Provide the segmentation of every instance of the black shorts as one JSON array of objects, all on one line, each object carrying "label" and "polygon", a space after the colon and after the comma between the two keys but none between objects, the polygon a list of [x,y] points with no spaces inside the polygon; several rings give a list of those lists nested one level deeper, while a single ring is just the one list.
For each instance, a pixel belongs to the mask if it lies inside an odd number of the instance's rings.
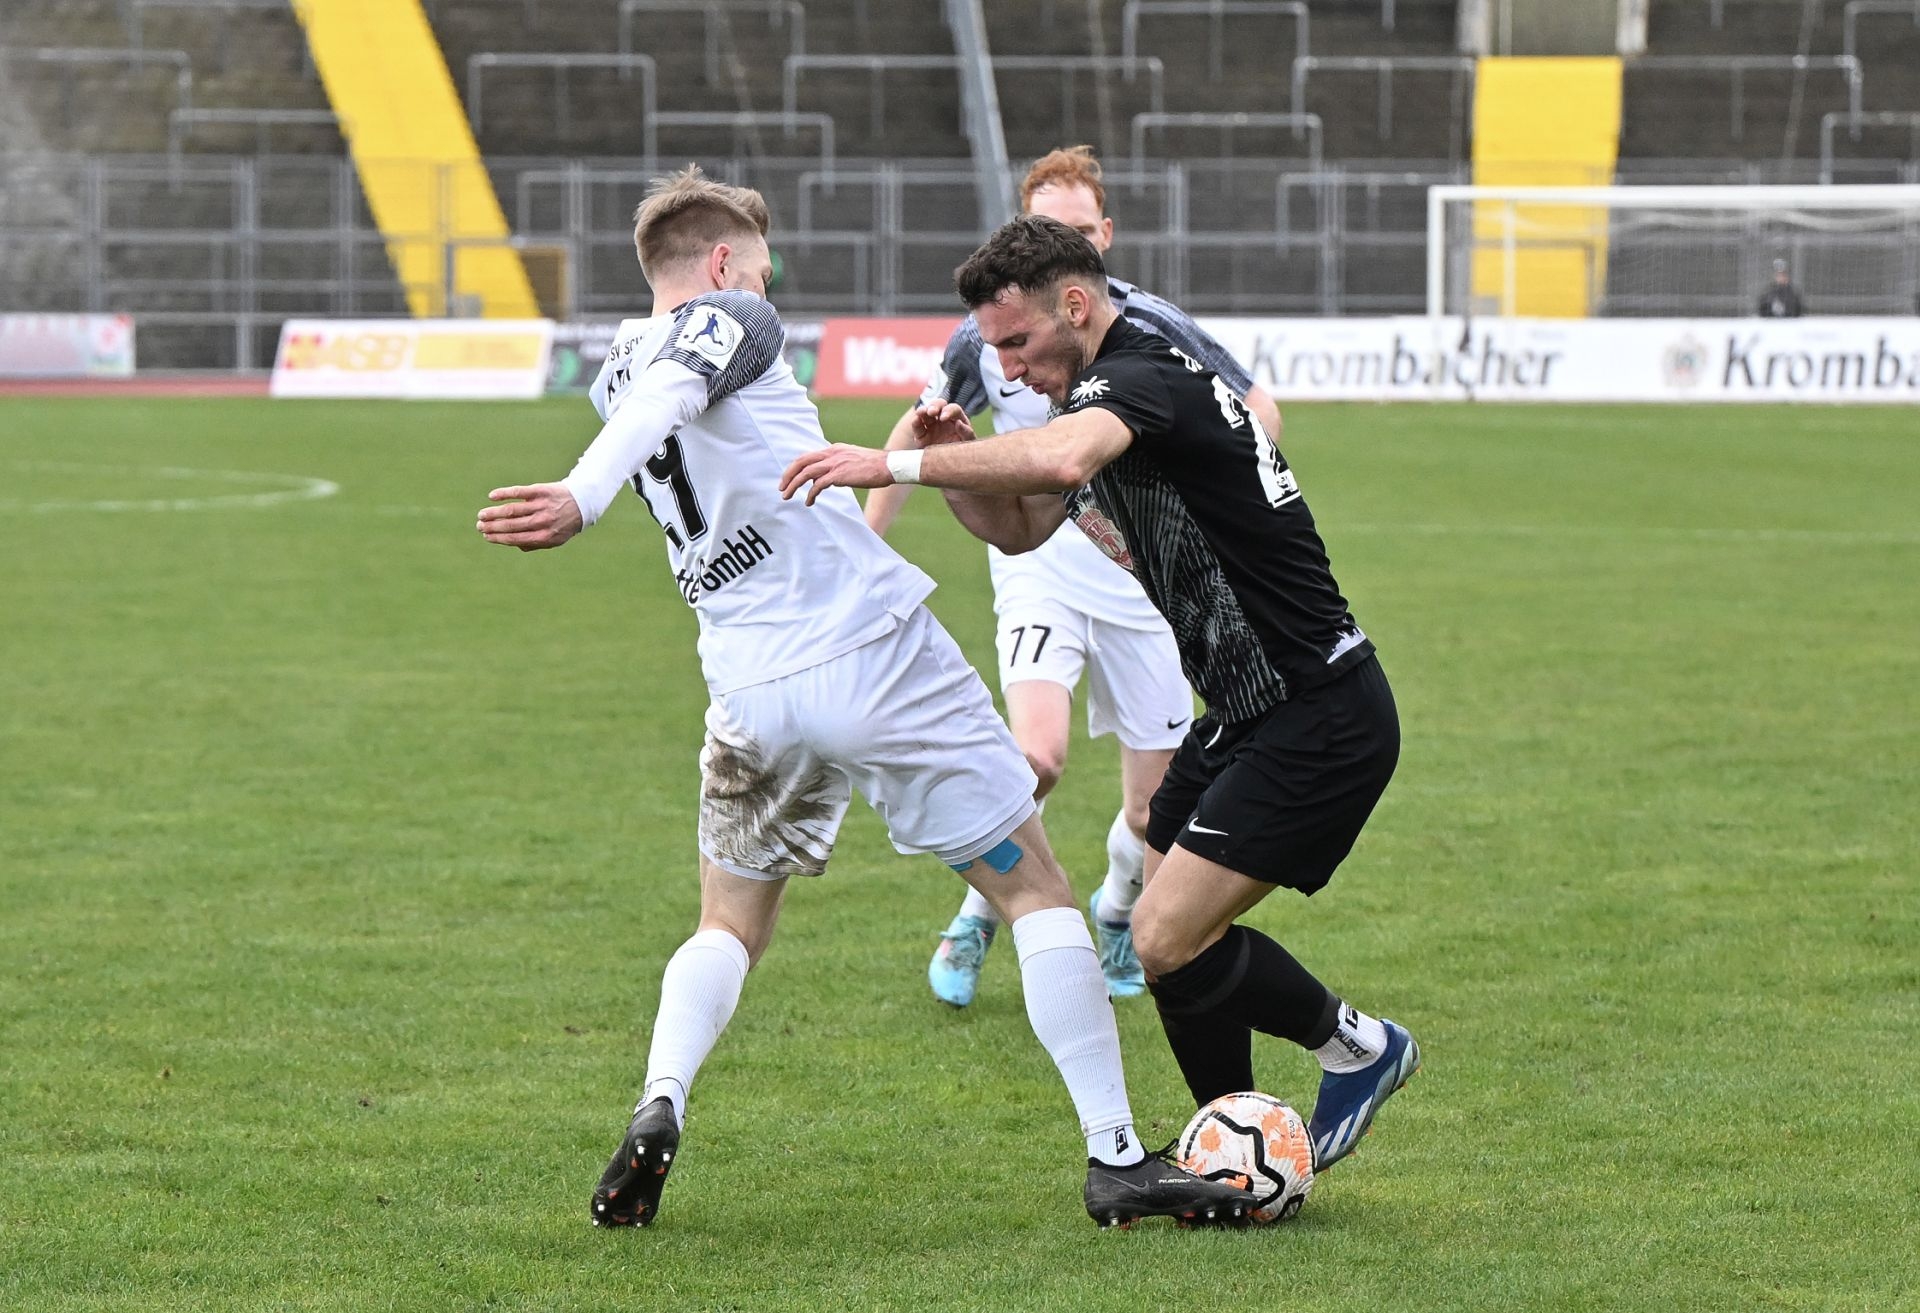
[{"label": "black shorts", "polygon": [[1302,691],[1258,717],[1230,724],[1201,716],[1179,746],[1152,801],[1146,840],[1163,854],[1176,845],[1247,876],[1311,894],[1325,885],[1352,847],[1393,773],[1401,747],[1397,711],[1384,671],[1375,657],[1329,682]]}]

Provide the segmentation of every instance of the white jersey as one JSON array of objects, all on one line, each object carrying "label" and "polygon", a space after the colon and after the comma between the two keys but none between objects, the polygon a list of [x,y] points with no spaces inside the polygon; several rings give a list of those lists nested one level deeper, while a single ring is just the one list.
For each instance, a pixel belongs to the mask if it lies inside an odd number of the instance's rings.
[{"label": "white jersey", "polygon": [[[1158,629],[1166,623],[1131,574],[1096,547],[1071,519],[1035,551],[1011,556],[989,546],[990,574],[995,591],[997,612],[1035,596],[1064,602],[1094,619],[1132,629]],[[971,415],[990,409],[996,433],[1043,426],[1050,418],[1050,403],[1044,395],[1005,378],[997,350],[987,349],[971,315],[953,332],[939,366],[921,397],[921,404],[939,400],[953,401]],[[1241,396],[1252,386],[1251,377],[1221,346],[1175,306],[1121,280],[1109,278],[1109,293],[1119,313],[1141,328],[1162,335],[1216,371]]]},{"label": "white jersey", "polygon": [[934,582],[869,531],[852,490],[830,488],[811,506],[780,498],[779,478],[794,458],[825,445],[817,410],[783,358],[784,330],[772,305],[750,292],[724,291],[699,296],[666,316],[624,321],[590,395],[606,424],[565,482],[591,525],[626,483],[635,488],[664,532],[673,576],[700,623],[699,653],[708,688],[716,694],[770,681],[833,659],[892,631],[930,595]]}]

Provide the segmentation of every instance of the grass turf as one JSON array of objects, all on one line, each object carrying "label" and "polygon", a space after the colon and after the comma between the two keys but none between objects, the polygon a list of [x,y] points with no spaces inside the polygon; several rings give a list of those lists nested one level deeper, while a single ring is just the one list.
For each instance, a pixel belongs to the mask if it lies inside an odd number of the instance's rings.
[{"label": "grass turf", "polygon": [[[1350,599],[1392,672],[1407,735],[1401,773],[1342,875],[1310,903],[1282,891],[1251,917],[1362,1006],[1413,1026],[1428,1067],[1292,1225],[1254,1234],[1098,1233],[1079,1211],[1079,1140],[1065,1096],[1026,1026],[1010,949],[995,950],[977,1005],[956,1015],[927,996],[923,964],[961,886],[931,859],[901,860],[857,807],[827,879],[794,889],[781,932],[696,1089],[685,1157],[652,1230],[594,1232],[584,1206],[636,1089],[661,966],[692,925],[694,764],[704,703],[689,612],[670,585],[653,522],[630,502],[564,553],[490,550],[470,528],[487,487],[559,474],[592,430],[581,403],[478,406],[220,401],[0,401],[0,459],[13,526],[0,585],[0,1307],[30,1309],[1146,1308],[1919,1309],[1920,898],[1915,895],[1920,451],[1910,410],[1293,406],[1286,441]],[[923,492],[894,538],[942,582],[933,606],[978,664],[992,659],[984,557]],[[1117,789],[1112,741],[1080,741],[1047,823],[1082,895],[1097,877]],[[1136,1111],[1169,1138],[1191,1109],[1145,1001],[1119,1007]],[[1262,1040],[1262,1086],[1310,1107],[1311,1060]],[[877,442],[895,408],[842,403],[826,413],[833,435]],[[337,496],[264,505],[240,501],[283,486],[231,472],[332,480]],[[73,504],[227,498],[160,512]]]}]

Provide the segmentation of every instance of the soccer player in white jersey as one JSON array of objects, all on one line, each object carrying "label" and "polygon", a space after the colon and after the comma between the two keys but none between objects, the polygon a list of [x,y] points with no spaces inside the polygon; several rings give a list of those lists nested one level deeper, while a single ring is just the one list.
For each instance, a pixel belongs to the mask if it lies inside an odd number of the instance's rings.
[{"label": "soccer player in white jersey", "polygon": [[636,247],[654,296],[652,317],[624,322],[592,394],[605,425],[564,481],[494,490],[477,523],[487,541],[528,550],[557,547],[600,518],[623,486],[633,486],[664,531],[670,568],[699,621],[699,656],[711,698],[701,765],[699,927],[666,964],[641,1100],[589,1203],[595,1225],[651,1224],[680,1139],[691,1082],[734,1011],[747,973],[770,943],[788,878],[822,874],[854,787],[881,813],[899,852],[935,854],[986,895],[1015,936],[1030,1023],[1064,1078],[1087,1140],[1086,1208],[1104,1226],[1156,1213],[1221,1223],[1243,1220],[1252,1196],[1196,1177],[1141,1149],[1132,1126],[1114,1020],[1090,935],[1050,850],[1032,799],[1035,781],[977,675],[923,605],[933,582],[868,531],[853,493],[841,491],[808,510],[779,495],[785,465],[825,446],[816,409],[780,354],[785,330],[764,295],[772,275],[766,206],[757,192],[716,183],[693,168],[657,182],[636,215]]},{"label": "soccer player in white jersey", "polygon": [[[1141,893],[1149,803],[1193,715],[1193,693],[1182,673],[1172,631],[1136,581],[1071,524],[1036,550],[1019,556],[988,548],[995,603],[999,673],[1011,728],[1037,778],[1036,800],[1044,800],[1062,776],[1067,755],[1073,691],[1084,672],[1088,678],[1088,729],[1093,737],[1115,732],[1120,740],[1122,804],[1107,833],[1108,871],[1089,903],[1109,994],[1122,998],[1143,993],[1146,983],[1132,943],[1131,912]],[[1050,402],[1040,391],[1006,380],[998,352],[986,350],[972,315],[955,330],[918,406],[952,401],[971,415],[990,409],[996,433],[1037,428],[1047,423]],[[1088,145],[1053,150],[1034,163],[1021,183],[1022,210],[1066,222],[1104,253],[1114,240],[1100,165]],[[1169,340],[1219,373],[1271,435],[1279,436],[1278,407],[1231,355],[1174,305],[1115,279],[1110,290],[1124,318]],[[987,899],[971,891],[942,936],[927,971],[935,997],[959,1008],[969,1005],[1000,921]],[[897,517],[912,487],[897,485],[872,491],[864,508],[869,524],[883,536]],[[888,450],[911,450],[915,407],[901,416],[886,444]]]}]

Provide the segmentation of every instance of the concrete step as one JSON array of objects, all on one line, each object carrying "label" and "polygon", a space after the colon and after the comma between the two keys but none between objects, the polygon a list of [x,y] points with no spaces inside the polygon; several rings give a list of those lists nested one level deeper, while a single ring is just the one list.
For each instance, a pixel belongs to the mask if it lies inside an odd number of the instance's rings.
[{"label": "concrete step", "polygon": [[[1165,71],[1166,113],[1290,112],[1292,63],[1298,48],[1294,23],[1272,15],[1228,19],[1216,58],[1206,17],[1147,14],[1139,24],[1136,54],[1160,59]],[[1371,75],[1327,73],[1309,83],[1308,109],[1325,119],[1328,157],[1442,158],[1465,150],[1465,133],[1454,133],[1447,76],[1404,72],[1394,78],[1392,129],[1383,140],[1377,129],[1376,81]],[[1089,75],[1078,76],[1070,113],[1063,112],[1058,75],[1038,78],[1045,86],[1031,90],[1003,72],[998,83],[1011,151],[1041,151],[1068,139],[1091,140],[1111,157],[1129,151],[1132,115],[1149,109],[1142,73],[1131,86],[1120,73],[1106,75],[1108,114],[1103,121]],[[1307,38],[1312,53],[1323,55],[1432,55],[1453,53],[1454,30],[1450,6],[1404,5],[1393,34],[1381,29],[1377,5],[1314,5]],[[1003,0],[987,5],[994,52],[1078,55],[1122,53],[1121,5],[1103,6],[1097,26],[1079,6],[1038,6]],[[1303,144],[1255,131],[1234,137],[1235,154],[1289,155],[1303,151]],[[1145,146],[1150,154],[1179,154],[1184,146],[1216,153],[1221,141],[1216,132],[1187,136],[1150,135]]]},{"label": "concrete step", "polygon": [[[1745,74],[1746,131],[1736,139],[1730,126],[1731,76],[1726,73],[1636,73],[1629,61],[1622,154],[1629,157],[1713,157],[1779,159],[1784,145],[1794,79],[1790,71]],[[1722,25],[1713,27],[1710,6],[1685,0],[1660,0],[1649,13],[1649,54],[1670,56],[1791,55],[1800,49],[1802,9],[1795,4],[1732,0],[1724,6]],[[1864,73],[1864,110],[1920,110],[1920,27],[1903,15],[1877,15],[1861,20],[1855,38]],[[1848,109],[1843,76],[1830,68],[1808,71],[1799,130],[1791,144],[1791,158],[1817,159],[1821,114]],[[1814,56],[1836,56],[1844,49],[1844,4],[1823,5],[1806,49]],[[1905,158],[1907,148],[1897,132],[1881,147]]]}]

